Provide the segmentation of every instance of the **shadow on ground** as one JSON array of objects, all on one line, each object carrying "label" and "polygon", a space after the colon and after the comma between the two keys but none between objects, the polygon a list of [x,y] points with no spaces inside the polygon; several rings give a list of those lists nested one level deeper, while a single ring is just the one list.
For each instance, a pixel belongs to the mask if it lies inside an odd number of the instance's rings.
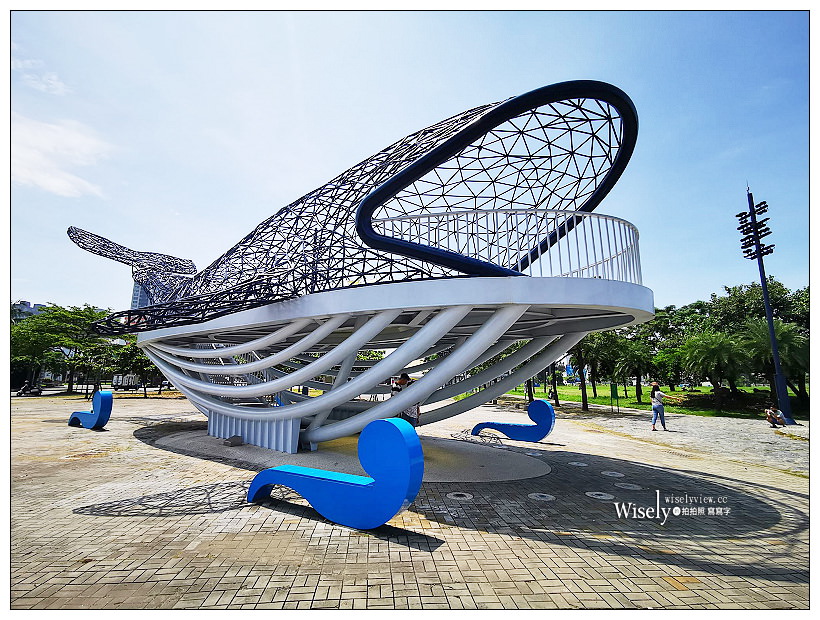
[{"label": "shadow on ground", "polygon": [[[767,485],[740,481],[696,471],[685,472],[638,462],[568,451],[552,451],[543,444],[525,448],[509,445],[487,446],[489,463],[507,449],[545,460],[553,471],[545,476],[508,482],[424,483],[410,511],[443,525],[536,540],[586,551],[603,552],[723,575],[767,575],[774,580],[808,583],[808,571],[783,568],[794,563],[791,539],[808,528],[808,513],[795,505],[808,505],[808,496]],[[246,494],[251,474],[246,482],[220,483],[78,508],[75,513],[95,516],[142,517],[214,513],[247,508]],[[292,490],[278,487],[262,507],[302,518],[326,521]],[[443,541],[417,532],[386,525],[362,534],[421,549],[436,549]],[[135,431],[134,436],[150,445],[166,434],[203,429],[204,422],[154,424]],[[767,552],[765,559],[750,556],[754,544],[767,537],[782,545],[782,552]],[[681,508],[681,514],[670,513],[667,517],[639,518],[637,508]],[[256,472],[255,464],[189,454]],[[725,514],[709,515],[707,510],[720,507]],[[620,515],[613,504],[622,506]]]},{"label": "shadow on ground", "polygon": [[75,509],[74,514],[111,517],[162,517],[217,513],[244,508],[247,504],[245,497],[249,483],[239,482],[227,482],[199,486],[121,500],[96,504]]},{"label": "shadow on ground", "polygon": [[[74,514],[107,517],[166,517],[220,513],[244,508],[249,505],[246,498],[250,482],[227,482],[199,486],[110,502],[99,503],[75,509]],[[259,503],[262,507],[293,517],[328,522],[318,513],[296,492],[286,487],[275,486],[269,499]],[[420,550],[432,551],[444,544],[443,540],[424,534],[387,524],[361,534],[374,536],[387,542],[392,542]]]}]

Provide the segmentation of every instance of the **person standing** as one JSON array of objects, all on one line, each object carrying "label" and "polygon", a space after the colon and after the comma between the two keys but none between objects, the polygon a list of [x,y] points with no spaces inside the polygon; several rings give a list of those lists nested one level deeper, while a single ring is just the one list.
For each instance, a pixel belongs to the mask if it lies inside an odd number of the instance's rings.
[{"label": "person standing", "polygon": [[652,382],[651,387],[650,399],[651,401],[653,414],[652,423],[652,432],[657,430],[655,426],[659,416],[664,431],[668,430],[665,425],[663,398],[669,398],[678,402],[683,400],[680,398],[670,396],[660,391],[659,383],[655,382]]},{"label": "person standing", "polygon": [[[401,411],[400,416],[403,419],[409,422],[414,428],[418,426],[420,415],[420,408],[418,404],[415,404]],[[398,379],[394,381],[391,387],[391,397],[397,394],[414,382],[407,373],[402,373]]]}]

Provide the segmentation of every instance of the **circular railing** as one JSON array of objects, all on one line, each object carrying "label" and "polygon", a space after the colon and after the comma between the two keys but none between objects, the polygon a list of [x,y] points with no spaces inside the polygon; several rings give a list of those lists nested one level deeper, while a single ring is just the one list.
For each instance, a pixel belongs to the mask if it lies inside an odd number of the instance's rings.
[{"label": "circular railing", "polygon": [[383,235],[445,250],[486,261],[536,277],[564,277],[597,278],[642,284],[637,228],[627,220],[603,214],[552,209],[482,209],[477,210],[443,211],[399,216],[373,220],[374,230]]}]

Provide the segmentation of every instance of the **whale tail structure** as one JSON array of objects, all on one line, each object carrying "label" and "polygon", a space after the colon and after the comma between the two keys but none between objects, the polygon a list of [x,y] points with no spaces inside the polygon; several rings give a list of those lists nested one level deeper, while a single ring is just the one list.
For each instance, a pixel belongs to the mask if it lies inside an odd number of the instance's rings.
[{"label": "whale tail structure", "polygon": [[67,231],[69,238],[79,247],[91,253],[105,257],[132,267],[132,277],[146,292],[151,303],[161,303],[167,300],[179,285],[190,278],[197,270],[193,261],[159,253],[136,251],[113,242],[103,237],[72,226]]}]

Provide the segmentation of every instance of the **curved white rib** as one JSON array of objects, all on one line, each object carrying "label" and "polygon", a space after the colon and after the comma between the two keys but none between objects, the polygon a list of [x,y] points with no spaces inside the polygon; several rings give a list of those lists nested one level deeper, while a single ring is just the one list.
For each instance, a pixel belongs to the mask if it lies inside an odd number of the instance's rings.
[{"label": "curved white rib", "polygon": [[536,355],[557,338],[557,336],[534,338],[526,345],[501,360],[497,364],[458,383],[443,387],[435,392],[426,400],[424,404],[436,402],[464,393],[476,387],[499,377],[508,372],[520,364]]},{"label": "curved white rib", "polygon": [[[243,364],[210,365],[187,361],[168,354],[162,350],[155,350],[156,355],[175,366],[183,369],[205,374],[234,375],[246,374],[263,370],[290,359],[296,355],[302,353],[329,335],[349,318],[349,313],[330,318],[318,328],[287,348],[272,355],[250,362]],[[161,349],[151,344],[147,344],[145,348]],[[312,358],[311,363],[315,362],[317,358]]]},{"label": "curved white rib", "polygon": [[[417,359],[422,359],[445,350],[454,347],[453,343],[443,344],[437,343],[435,346],[431,347],[426,351],[420,354]],[[354,365],[355,368],[369,368],[382,361],[378,359],[361,360],[357,359]],[[310,362],[315,360],[315,358],[300,354],[292,357],[293,360]],[[425,365],[419,365],[411,368],[420,370],[428,367]],[[330,371],[328,374],[334,376]]]},{"label": "curved white rib", "polygon": [[583,338],[589,332],[577,332],[564,335],[560,339],[549,346],[514,373],[505,377],[484,390],[463,399],[431,411],[425,412],[422,418],[422,424],[427,424],[439,421],[467,411],[503,394],[539,372],[563,355]]},{"label": "curved white rib", "polygon": [[[353,379],[337,389],[311,399],[290,405],[268,409],[253,409],[228,403],[200,394],[181,385],[177,387],[191,400],[206,409],[238,419],[266,421],[282,420],[313,415],[340,405],[365,392],[368,387],[391,376],[423,352],[432,344],[445,335],[472,310],[472,306],[455,306],[442,311],[398,348],[367,372]],[[152,353],[146,353],[153,359]]]},{"label": "curved white rib", "polygon": [[[651,314],[651,294],[639,286],[588,279],[472,278],[430,282],[394,283],[313,294],[216,319],[199,325],[162,329],[140,335],[140,344],[168,376],[209,419],[209,434],[220,437],[243,435],[247,443],[287,451],[296,450],[296,437],[315,443],[357,432],[376,417],[384,419],[419,401],[426,404],[422,424],[454,415],[495,397],[554,360],[588,331],[645,321]],[[401,311],[392,324],[362,345],[353,342],[361,332],[352,326],[356,317],[374,317],[386,310]],[[399,395],[383,401],[369,400],[367,394],[389,391],[384,379],[401,371],[425,376]],[[355,360],[356,351],[373,347],[390,351],[384,360]],[[500,309],[514,306],[529,308],[502,330]],[[327,392],[315,398],[288,391],[295,384],[319,387]],[[322,339],[314,334],[333,318],[342,322]],[[461,321],[453,313],[444,320],[446,309],[471,306]],[[570,333],[559,341],[545,344],[546,333]],[[468,397],[456,403],[444,399],[459,392]],[[490,320],[500,329],[495,336],[488,331]],[[525,370],[514,370],[516,360]],[[436,352],[438,359],[425,361]],[[499,378],[505,371],[514,375]]]},{"label": "curved white rib", "polygon": [[509,305],[499,309],[472,335],[459,348],[448,355],[442,362],[411,386],[385,401],[354,417],[303,432],[302,437],[304,441],[316,443],[348,435],[360,431],[371,421],[387,417],[417,403],[421,402],[435,390],[464,369],[512,326],[519,317],[528,309],[528,305]]},{"label": "curved white rib", "polygon": [[148,341],[144,344],[174,355],[198,358],[211,358],[228,357],[261,349],[284,339],[300,331],[316,320],[311,318],[294,321],[274,332],[258,339],[237,345],[233,345],[215,349],[194,349],[169,345],[158,342]]},{"label": "curved white rib", "polygon": [[[327,369],[340,362],[386,328],[402,311],[398,309],[379,312],[361,328],[352,334],[333,350],[303,368],[278,379],[258,384],[242,386],[220,385],[196,379],[183,374],[155,355],[150,356],[154,362],[172,381],[177,388],[184,386],[206,394],[230,397],[247,397],[268,395],[310,379],[321,374]],[[214,372],[212,366],[209,371]]]}]

